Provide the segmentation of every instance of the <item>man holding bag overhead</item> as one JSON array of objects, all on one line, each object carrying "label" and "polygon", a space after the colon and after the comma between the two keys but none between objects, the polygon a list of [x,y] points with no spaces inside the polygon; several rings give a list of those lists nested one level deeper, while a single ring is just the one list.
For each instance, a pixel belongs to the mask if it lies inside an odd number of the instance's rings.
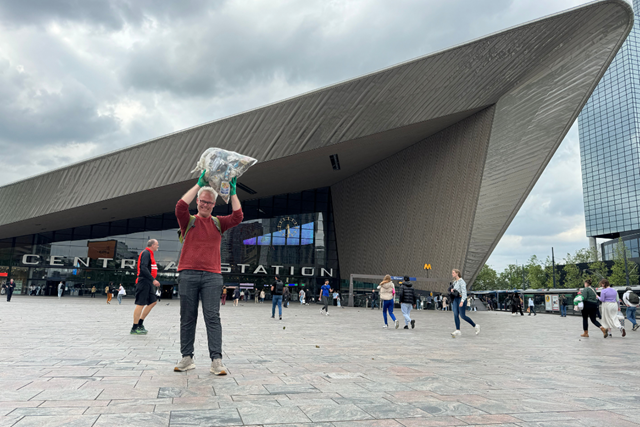
[{"label": "man holding bag overhead", "polygon": [[[241,223],[243,216],[240,202],[236,194],[236,177],[230,181],[230,191],[233,214],[222,217],[211,216],[218,193],[206,183],[204,170],[197,184],[186,193],[177,203],[175,212],[180,228],[181,237],[183,244],[178,267],[179,276],[180,314],[180,334],[182,359],[173,370],[181,372],[196,368],[193,361],[195,336],[199,302],[202,301],[203,314],[207,332],[209,355],[212,361],[210,372],[216,375],[226,375],[227,371],[222,362],[222,331],[219,312],[223,281],[221,273],[221,257],[220,250],[222,233]],[[198,213],[193,218],[189,212],[189,204],[196,198]]]}]

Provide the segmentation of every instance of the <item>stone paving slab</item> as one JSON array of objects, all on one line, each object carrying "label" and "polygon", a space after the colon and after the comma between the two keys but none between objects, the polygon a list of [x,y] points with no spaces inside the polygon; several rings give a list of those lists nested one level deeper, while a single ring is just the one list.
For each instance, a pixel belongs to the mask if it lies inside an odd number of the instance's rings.
[{"label": "stone paving slab", "polygon": [[195,358],[197,369],[184,373],[172,372],[179,357],[179,300],[161,301],[145,322],[148,336],[129,335],[133,307],[131,299],[110,306],[100,299],[28,297],[17,296],[10,303],[0,302],[0,322],[4,325],[0,361],[0,426],[255,426],[360,427],[481,426],[640,426],[640,331],[605,339],[595,331],[590,339],[580,338],[581,318],[548,315],[517,317],[505,313],[481,312],[469,314],[483,329],[477,337],[468,325],[463,325],[461,338],[451,339],[452,313],[415,310],[416,330],[382,329],[382,313],[378,310],[330,307],[330,317],[319,315],[319,306],[290,305],[282,321],[270,319],[270,305],[249,303],[222,307],[224,361],[230,374],[221,378],[210,374],[205,330],[202,317],[198,321]]}]

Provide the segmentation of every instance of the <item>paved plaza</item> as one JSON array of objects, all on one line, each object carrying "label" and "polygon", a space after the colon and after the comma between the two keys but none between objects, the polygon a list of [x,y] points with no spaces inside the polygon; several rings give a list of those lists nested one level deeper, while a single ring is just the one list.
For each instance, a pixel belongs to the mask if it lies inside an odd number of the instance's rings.
[{"label": "paved plaza", "polygon": [[222,306],[224,361],[231,374],[221,378],[210,374],[205,331],[200,317],[196,341],[196,369],[183,374],[172,371],[179,358],[179,301],[163,300],[145,322],[148,336],[129,335],[133,305],[130,296],[119,306],[115,300],[108,306],[103,299],[15,296],[10,304],[0,300],[1,347],[0,352],[0,426],[272,426],[375,426],[394,427],[490,425],[513,426],[628,426],[640,424],[640,332],[630,332],[624,340],[618,333],[606,340],[594,328],[590,339],[580,339],[581,318],[546,315],[516,317],[500,312],[479,312],[470,314],[483,330],[477,337],[468,325],[463,325],[461,338],[452,339],[453,321],[451,312],[414,311],[416,330],[382,329],[382,311],[359,308],[330,308],[330,317],[319,315],[319,306],[290,305],[281,321],[270,319],[270,303]]}]

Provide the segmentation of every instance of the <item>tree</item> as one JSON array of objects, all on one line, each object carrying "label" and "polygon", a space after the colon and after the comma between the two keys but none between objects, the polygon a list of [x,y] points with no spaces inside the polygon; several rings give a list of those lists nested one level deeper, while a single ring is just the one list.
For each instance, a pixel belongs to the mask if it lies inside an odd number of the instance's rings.
[{"label": "tree", "polygon": [[497,289],[498,283],[498,275],[496,271],[486,264],[485,264],[480,271],[477,276],[473,284],[473,291],[489,290],[493,290]]},{"label": "tree", "polygon": [[[622,239],[619,239],[614,249],[614,263],[611,269],[611,274],[609,278],[611,286],[622,287],[627,286],[627,268],[629,275],[629,286],[635,286],[638,282],[638,268],[637,264],[629,260],[629,253],[626,249]],[[626,267],[625,266],[625,257],[627,258]]]},{"label": "tree", "polygon": [[583,248],[576,251],[574,255],[569,260],[569,254],[568,256],[567,263],[575,263],[573,264],[588,263],[597,261],[598,257],[598,253],[597,248]]},{"label": "tree", "polygon": [[599,253],[597,248],[590,248],[589,250],[591,257],[592,262],[589,264],[589,268],[587,273],[584,277],[584,279],[591,279],[595,287],[595,285],[602,279],[607,277],[609,273],[609,270],[605,263],[602,261]]},{"label": "tree", "polygon": [[565,274],[564,283],[564,288],[579,288],[583,287],[583,283],[584,281],[583,276],[580,270],[576,264],[572,263],[564,266],[563,270]]},{"label": "tree", "polygon": [[[514,264],[509,264],[505,269],[499,276],[499,280],[503,285],[502,289],[522,289],[523,285],[523,266],[518,266]],[[524,273],[526,274],[526,270]]]},{"label": "tree", "polygon": [[532,255],[526,267],[527,273],[527,277],[528,287],[535,289],[544,288],[546,281],[546,275],[543,268],[540,264],[536,255]]}]

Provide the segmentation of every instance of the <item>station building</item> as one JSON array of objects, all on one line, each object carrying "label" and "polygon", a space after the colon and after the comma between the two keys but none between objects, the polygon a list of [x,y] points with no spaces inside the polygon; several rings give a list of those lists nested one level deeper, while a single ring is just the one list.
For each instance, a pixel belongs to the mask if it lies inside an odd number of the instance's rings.
[{"label": "station building", "polygon": [[[224,234],[222,244],[224,283],[261,289],[278,275],[291,285],[316,291],[325,278],[344,290],[352,274],[428,276],[417,288],[444,291],[454,267],[471,283],[507,228],[633,27],[632,5],[622,0],[601,0],[497,33],[480,39],[270,105],[174,133],[54,171],[0,187],[0,271],[17,282],[16,293],[28,293],[35,289],[48,294],[63,279],[78,296],[95,285],[101,291],[108,282],[133,287],[137,256],[149,238],[159,239],[159,277],[167,297],[175,286],[180,248],[174,211],[176,202],[198,179],[191,171],[202,152],[211,147],[220,147],[254,157],[260,161],[241,178],[237,188],[244,210],[244,223]],[[219,201],[214,214],[228,214],[230,207]],[[424,264],[431,264],[431,272],[423,271]]]}]

